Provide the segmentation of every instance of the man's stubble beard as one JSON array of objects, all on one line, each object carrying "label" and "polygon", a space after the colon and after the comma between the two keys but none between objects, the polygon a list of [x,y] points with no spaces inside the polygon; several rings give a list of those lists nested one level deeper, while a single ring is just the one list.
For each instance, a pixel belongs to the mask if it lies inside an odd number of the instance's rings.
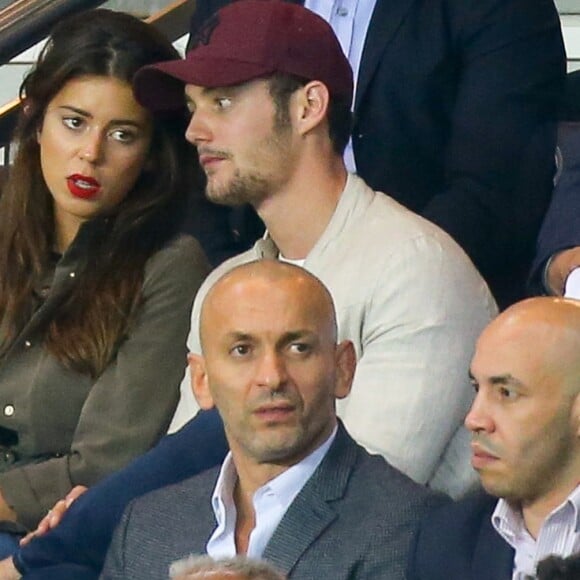
[{"label": "man's stubble beard", "polygon": [[246,203],[256,207],[262,203],[268,196],[271,190],[271,186],[269,181],[263,177],[254,173],[243,174],[238,170],[236,170],[232,179],[224,185],[213,185],[209,179],[206,186],[206,196],[208,200],[220,205],[229,206],[240,206]]},{"label": "man's stubble beard", "polygon": [[289,119],[275,117],[272,131],[256,148],[255,158],[262,158],[261,166],[267,169],[261,172],[257,170],[244,172],[237,168],[229,182],[221,185],[213,185],[208,177],[205,194],[208,200],[221,205],[230,206],[237,206],[249,204],[256,208],[260,206],[267,198],[274,194],[284,180],[285,173],[284,168],[290,160],[290,138],[291,128]]},{"label": "man's stubble beard", "polygon": [[[495,482],[490,486],[484,486],[490,494],[505,498],[508,502],[516,504],[523,502],[530,503],[548,494],[557,484],[564,466],[573,465],[575,457],[577,453],[575,432],[570,423],[570,409],[563,405],[545,427],[546,436],[540,440],[537,436],[533,439],[524,443],[519,453],[523,460],[523,464],[519,464],[512,476]],[[528,458],[534,458],[533,462]]]}]

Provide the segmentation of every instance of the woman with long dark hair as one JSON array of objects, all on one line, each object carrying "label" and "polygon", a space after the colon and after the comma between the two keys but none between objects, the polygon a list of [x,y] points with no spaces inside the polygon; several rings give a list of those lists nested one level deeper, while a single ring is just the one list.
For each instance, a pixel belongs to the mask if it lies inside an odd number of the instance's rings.
[{"label": "woman with long dark hair", "polygon": [[77,484],[91,485],[153,445],[166,429],[178,398],[178,388],[185,366],[185,343],[192,300],[208,269],[198,243],[191,237],[175,235],[183,214],[196,160],[183,135],[187,120],[186,111],[155,120],[134,98],[130,79],[143,65],[179,57],[169,42],[152,27],[131,16],[106,10],[93,10],[68,18],[55,28],[34,67],[21,86],[22,110],[14,141],[17,152],[0,199],[0,520],[16,522],[17,529],[32,528],[53,504]]}]

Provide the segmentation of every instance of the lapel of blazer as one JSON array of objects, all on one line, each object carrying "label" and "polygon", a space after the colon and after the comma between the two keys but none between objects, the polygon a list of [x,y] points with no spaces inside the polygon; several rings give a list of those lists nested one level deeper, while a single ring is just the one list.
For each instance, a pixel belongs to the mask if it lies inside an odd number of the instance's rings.
[{"label": "lapel of blazer", "polygon": [[472,577],[476,580],[511,580],[513,572],[514,551],[496,531],[493,527],[490,520],[491,515],[490,513],[482,524],[477,544],[475,548],[472,565]]},{"label": "lapel of blazer", "polygon": [[290,572],[305,551],[315,542],[317,538],[337,517],[336,510],[329,503],[343,497],[350,476],[355,464],[357,455],[357,447],[340,422],[337,434],[326,456],[290,506],[266,547],[263,557],[284,572]]},{"label": "lapel of blazer", "polygon": [[366,36],[359,72],[354,110],[357,111],[362,98],[379,63],[385,48],[392,38],[415,0],[376,0],[376,4],[371,18]]}]

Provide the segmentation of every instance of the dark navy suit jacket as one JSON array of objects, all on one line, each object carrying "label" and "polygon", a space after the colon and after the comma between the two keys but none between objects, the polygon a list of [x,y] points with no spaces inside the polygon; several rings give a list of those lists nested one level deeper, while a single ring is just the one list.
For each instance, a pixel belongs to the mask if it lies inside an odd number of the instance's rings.
[{"label": "dark navy suit jacket", "polygon": [[511,580],[513,568],[514,551],[493,528],[490,519],[498,499],[481,492],[455,503],[447,505],[431,513],[423,520],[409,559],[408,580]]},{"label": "dark navy suit jacket", "polygon": [[572,247],[580,246],[580,70],[569,74],[567,78],[566,90],[564,94],[561,115],[562,119],[559,127],[558,136],[559,175],[548,210],[537,241],[537,249],[530,276],[530,287],[533,294],[541,294],[544,290],[542,283],[543,270],[547,260],[556,253]]},{"label": "dark navy suit jacket", "polygon": [[542,285],[543,269],[548,259],[553,255],[563,250],[580,245],[580,120],[560,123],[558,143],[561,167],[560,177],[555,187],[551,203],[545,217],[537,242],[536,254],[531,271],[530,284],[532,293],[541,294],[545,291]]}]

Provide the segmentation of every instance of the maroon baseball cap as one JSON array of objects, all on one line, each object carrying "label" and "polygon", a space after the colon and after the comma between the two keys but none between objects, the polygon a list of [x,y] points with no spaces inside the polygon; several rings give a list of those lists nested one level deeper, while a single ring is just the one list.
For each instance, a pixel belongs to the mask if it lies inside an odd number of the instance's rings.
[{"label": "maroon baseball cap", "polygon": [[135,95],[141,104],[154,111],[165,111],[184,106],[184,84],[190,84],[210,88],[236,85],[278,72],[289,74],[308,80],[319,80],[327,86],[331,95],[352,99],[353,85],[352,70],[331,27],[325,20],[302,6],[280,0],[239,0],[221,9],[204,24],[193,40],[193,45],[184,59],[163,62],[141,68],[134,78]]}]

